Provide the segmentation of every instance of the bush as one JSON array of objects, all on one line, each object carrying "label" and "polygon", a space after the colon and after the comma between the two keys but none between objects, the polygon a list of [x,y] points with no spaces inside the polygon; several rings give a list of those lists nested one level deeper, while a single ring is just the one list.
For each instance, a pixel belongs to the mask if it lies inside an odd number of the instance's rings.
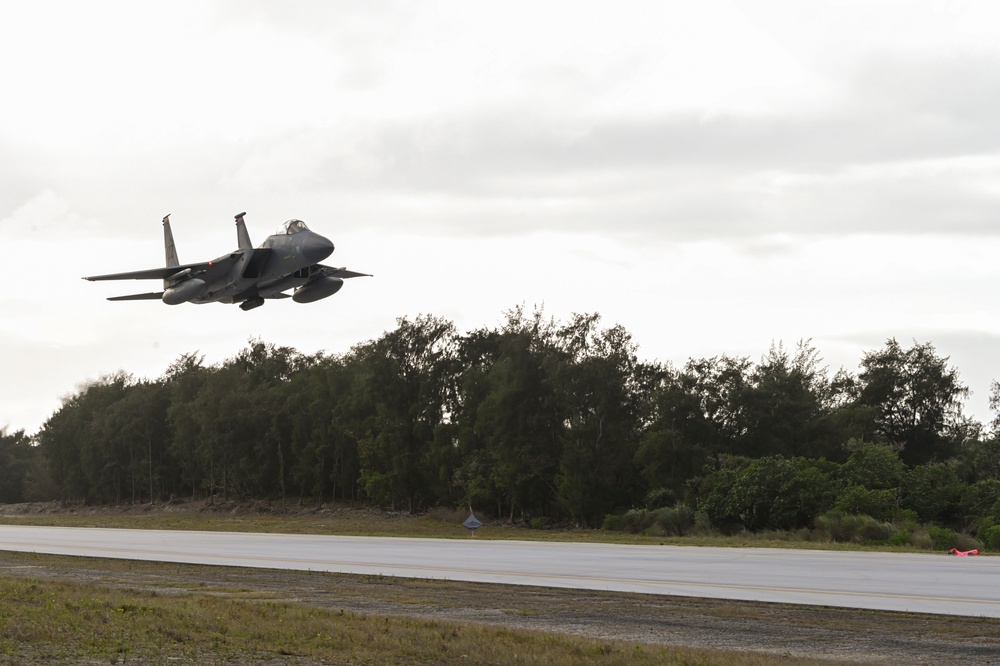
[{"label": "bush", "polygon": [[936,526],[927,526],[927,533],[932,542],[935,549],[946,550],[957,547],[958,541],[958,534],[954,531],[949,529]]},{"label": "bush", "polygon": [[895,489],[873,490],[855,485],[847,488],[838,499],[835,506],[837,510],[846,514],[871,516],[878,519],[885,520],[891,518],[896,508],[897,501]]},{"label": "bush", "polygon": [[894,534],[895,530],[890,524],[881,522],[867,515],[857,515],[847,514],[837,511],[831,511],[821,516],[816,519],[816,528],[821,534],[825,533],[830,540],[841,542],[851,542],[858,543],[868,541],[884,541],[888,539]]},{"label": "bush", "polygon": [[917,530],[910,535],[908,542],[910,546],[919,549],[925,549],[929,550],[934,547],[934,543],[926,530]]},{"label": "bush", "polygon": [[[904,542],[913,548],[929,550],[948,550],[954,547],[960,550],[968,550],[981,548],[980,542],[972,536],[955,532],[949,529],[931,525],[925,528],[913,531]],[[899,538],[899,532],[890,539],[890,543],[896,544]]]},{"label": "bush", "polygon": [[899,530],[890,536],[886,541],[887,544],[893,546],[905,546],[909,544],[911,536],[910,532],[906,530]]},{"label": "bush", "polygon": [[530,519],[529,524],[530,528],[535,529],[546,529],[549,523],[549,519],[543,516],[541,517],[537,517]]},{"label": "bush", "polygon": [[694,512],[691,508],[684,504],[680,503],[671,508],[662,508],[658,509],[652,513],[653,521],[654,526],[659,527],[664,533],[656,536],[672,535],[670,536],[683,536],[688,533],[695,524],[695,516]]},{"label": "bush", "polygon": [[652,517],[650,513],[644,509],[632,509],[624,514],[623,519],[625,531],[635,534],[643,531],[652,524]]},{"label": "bush", "polygon": [[654,524],[644,530],[643,530],[642,534],[645,536],[658,537],[669,536],[665,529],[659,525],[654,523]]},{"label": "bush", "polygon": [[897,509],[892,512],[891,522],[901,529],[906,529],[909,533],[918,528],[919,524],[919,519],[916,513],[909,509]]},{"label": "bush", "polygon": [[693,533],[704,535],[712,534],[714,530],[710,517],[705,511],[696,511],[694,517]]},{"label": "bush", "polygon": [[989,529],[998,524],[991,516],[987,516],[979,521],[976,531],[976,536],[985,543],[987,539],[986,535]]},{"label": "bush", "polygon": [[980,541],[970,535],[963,533],[958,533],[956,538],[954,547],[959,550],[966,551],[974,549],[982,549],[983,545]]},{"label": "bush", "polygon": [[993,550],[1000,550],[1000,525],[994,525],[984,530],[980,536],[986,548]]},{"label": "bush", "polygon": [[611,514],[607,514],[602,523],[602,530],[609,531],[625,531],[625,521],[622,515]]}]

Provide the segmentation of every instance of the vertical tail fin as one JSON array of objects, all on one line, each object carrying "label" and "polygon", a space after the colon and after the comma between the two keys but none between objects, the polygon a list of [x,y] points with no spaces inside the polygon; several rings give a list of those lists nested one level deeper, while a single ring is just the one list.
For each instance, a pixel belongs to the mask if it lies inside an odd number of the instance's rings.
[{"label": "vertical tail fin", "polygon": [[235,216],[237,229],[238,248],[241,250],[252,250],[253,248],[252,243],[250,239],[243,219],[246,214],[247,213],[243,212]]},{"label": "vertical tail fin", "polygon": [[165,252],[166,266],[169,267],[179,266],[180,265],[170,225],[169,218],[169,214],[163,218],[164,236]]},{"label": "vertical tail fin", "polygon": [[[165,253],[166,267],[173,267],[180,265],[170,225],[169,219],[170,215],[168,214],[163,219]],[[169,281],[164,279],[164,290],[170,286]]]}]

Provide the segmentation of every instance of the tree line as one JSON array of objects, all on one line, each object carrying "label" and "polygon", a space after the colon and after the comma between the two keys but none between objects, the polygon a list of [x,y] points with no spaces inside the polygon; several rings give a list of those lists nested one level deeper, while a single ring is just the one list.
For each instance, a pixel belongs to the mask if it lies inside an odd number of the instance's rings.
[{"label": "tree line", "polygon": [[[435,506],[471,506],[505,520],[556,519],[592,527],[632,510],[682,507],[723,530],[787,529],[808,525],[831,509],[888,519],[900,512],[965,531],[1000,522],[1000,445],[996,423],[980,424],[962,415],[967,390],[955,369],[928,343],[905,347],[892,338],[882,348],[864,353],[858,372],[830,372],[807,341],[790,350],[776,344],[758,361],[725,355],[688,361],[683,367],[639,360],[631,335],[622,326],[601,327],[599,314],[574,315],[564,323],[515,307],[500,326],[459,333],[450,321],[432,316],[398,319],[396,328],[338,355],[308,354],[256,340],[219,365],[206,365],[197,352],[180,356],[158,379],[139,379],[123,372],[101,378],[69,395],[35,435],[0,433],[0,502],[47,498],[86,503],[150,502],[182,497],[308,502],[349,501],[371,503],[413,512]],[[994,407],[1000,402],[1000,385],[993,383]]]}]

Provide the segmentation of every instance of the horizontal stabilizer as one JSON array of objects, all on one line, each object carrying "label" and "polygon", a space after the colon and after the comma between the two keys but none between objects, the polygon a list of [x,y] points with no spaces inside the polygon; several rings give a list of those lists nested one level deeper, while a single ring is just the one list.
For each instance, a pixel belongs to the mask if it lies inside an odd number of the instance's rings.
[{"label": "horizontal stabilizer", "polygon": [[107,298],[107,300],[112,301],[148,300],[160,300],[164,293],[162,292],[153,292],[112,297]]},{"label": "horizontal stabilizer", "polygon": [[216,274],[227,271],[243,255],[239,251],[224,257],[208,262],[188,264],[136,271],[84,277],[83,279],[90,281],[141,279],[167,279],[190,268],[190,274],[197,275],[204,273]]}]

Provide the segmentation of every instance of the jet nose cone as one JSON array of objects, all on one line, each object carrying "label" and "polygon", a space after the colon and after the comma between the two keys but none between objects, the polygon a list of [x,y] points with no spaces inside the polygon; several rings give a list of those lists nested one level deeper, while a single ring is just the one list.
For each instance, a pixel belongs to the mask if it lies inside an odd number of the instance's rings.
[{"label": "jet nose cone", "polygon": [[328,239],[318,234],[310,233],[309,237],[305,239],[302,248],[302,256],[311,263],[317,263],[325,259],[333,253],[334,249],[334,244]]}]

